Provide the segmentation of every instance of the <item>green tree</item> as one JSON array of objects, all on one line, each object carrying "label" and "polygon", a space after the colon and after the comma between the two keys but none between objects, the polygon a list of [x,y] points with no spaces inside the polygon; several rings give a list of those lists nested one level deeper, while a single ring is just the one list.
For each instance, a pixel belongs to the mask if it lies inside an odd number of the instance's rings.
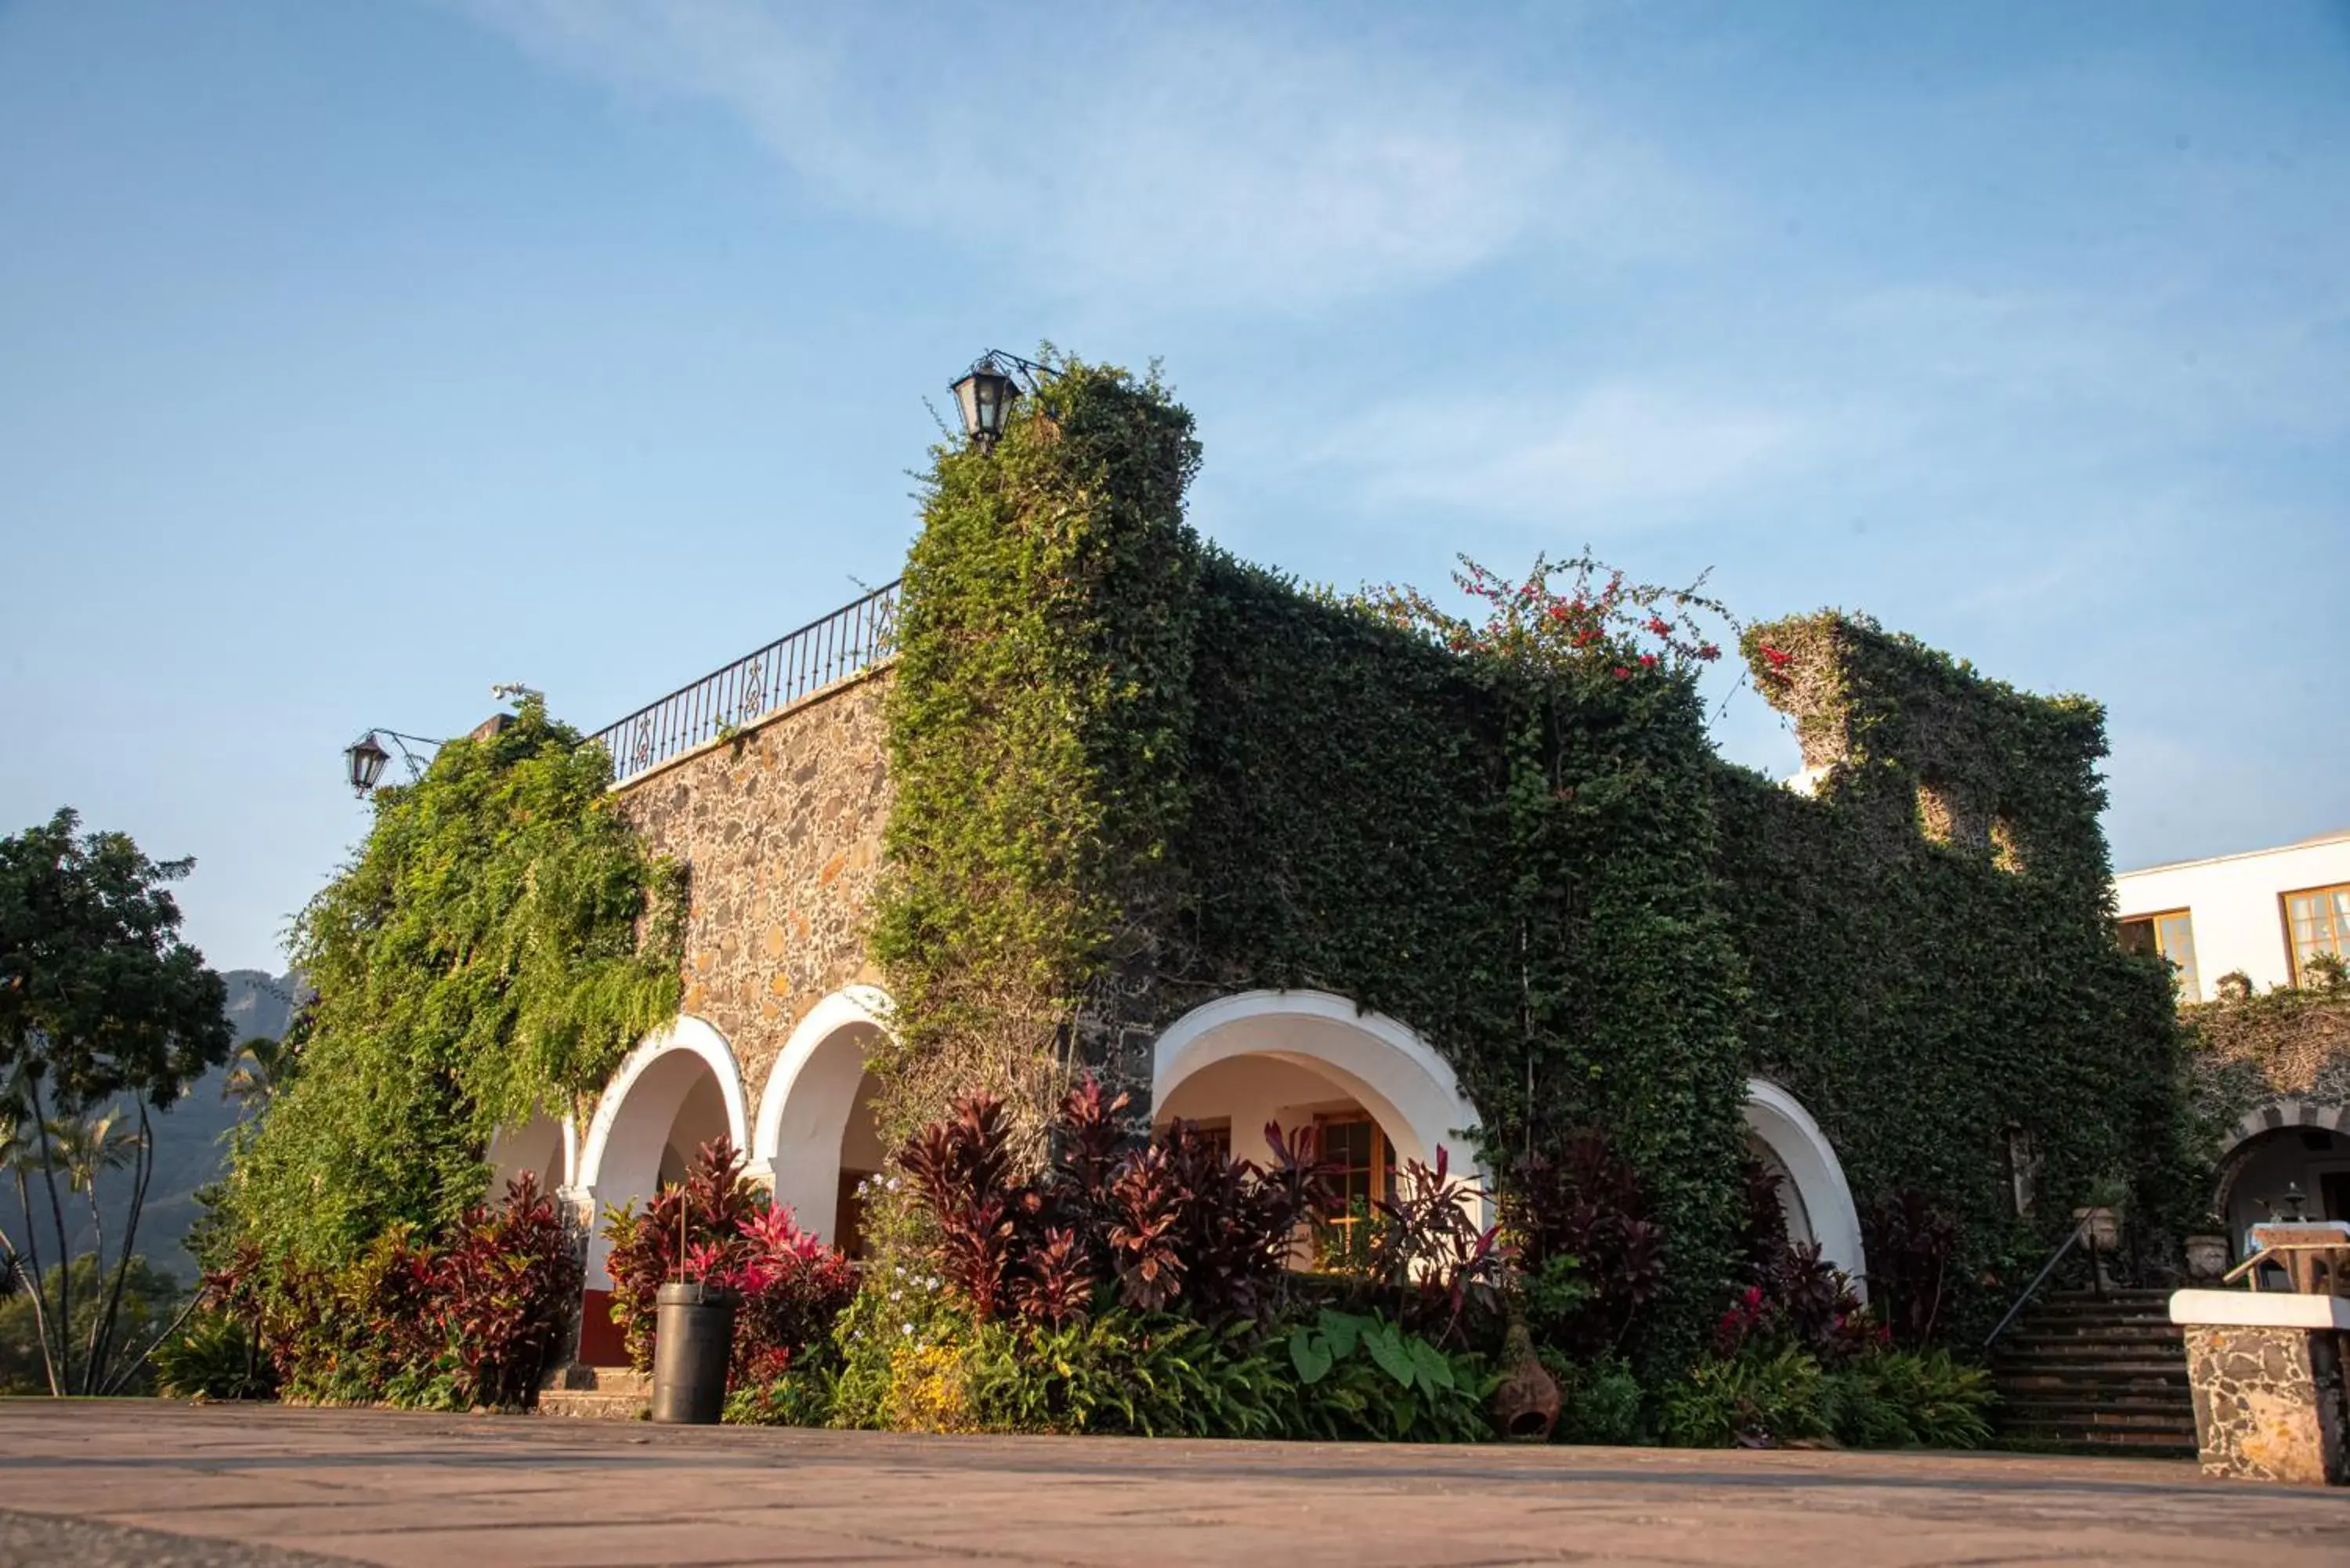
[{"label": "green tree", "polygon": [[496,1129],[544,1107],[560,1112],[599,1085],[636,1040],[677,1012],[681,877],[649,855],[609,792],[609,756],[532,699],[502,732],[445,744],[421,779],[376,791],[374,826],[359,852],[296,919],[289,954],[315,995],[274,1056],[248,1044],[229,1090],[267,1099],[265,1114],[248,1120],[223,1190],[224,1223],[207,1231],[208,1262],[248,1242],[268,1259],[338,1265],[395,1224],[436,1235],[485,1194],[484,1147]]},{"label": "green tree", "polygon": [[[95,1253],[86,1251],[76,1258],[69,1271],[52,1264],[36,1290],[26,1289],[12,1299],[0,1300],[0,1394],[34,1394],[45,1391],[53,1337],[87,1345],[109,1303],[118,1299]],[[146,1392],[152,1381],[144,1349],[161,1339],[185,1301],[177,1279],[141,1258],[133,1256],[123,1276],[114,1325],[116,1337],[123,1345],[140,1348],[140,1355],[118,1357],[99,1392]],[[52,1335],[40,1310],[43,1298],[57,1300],[68,1293],[75,1303],[74,1319],[61,1334]]]},{"label": "green tree", "polygon": [[[78,814],[61,808],[48,823],[0,840],[0,1064],[12,1121],[30,1133],[61,1261],[71,1249],[57,1178],[74,1179],[57,1150],[53,1122],[77,1122],[98,1107],[127,1098],[139,1122],[125,1230],[110,1277],[102,1253],[93,1253],[87,1284],[78,1280],[79,1266],[41,1272],[35,1255],[32,1293],[41,1298],[42,1351],[53,1391],[97,1393],[110,1384],[118,1314],[133,1261],[138,1222],[154,1165],[148,1116],[178,1101],[190,1080],[225,1059],[231,1044],[224,981],[179,935],[182,915],[168,886],[189,874],[192,860],[152,861],[126,834],[80,831]],[[75,1297],[92,1290],[96,1314],[79,1366],[74,1364]],[[32,1186],[25,1161],[11,1159],[27,1200]]]},{"label": "green tree", "polygon": [[223,1085],[223,1098],[237,1102],[245,1115],[266,1110],[274,1096],[282,1088],[294,1071],[297,1044],[290,1031],[286,1037],[255,1036],[241,1042],[233,1054]]}]

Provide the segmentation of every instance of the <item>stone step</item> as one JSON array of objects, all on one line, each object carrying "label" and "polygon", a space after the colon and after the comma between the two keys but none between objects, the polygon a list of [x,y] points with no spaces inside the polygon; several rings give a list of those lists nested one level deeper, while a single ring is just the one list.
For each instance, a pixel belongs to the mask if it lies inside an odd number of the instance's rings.
[{"label": "stone step", "polygon": [[2079,1354],[2059,1351],[2035,1350],[1994,1356],[1992,1366],[2002,1373],[2011,1370],[2056,1373],[2112,1368],[2153,1372],[2175,1371],[2184,1376],[2187,1366],[2186,1356],[2174,1347],[2170,1352]]},{"label": "stone step", "polygon": [[555,1417],[604,1420],[632,1420],[643,1417],[650,1408],[646,1397],[578,1390],[548,1390],[540,1392],[536,1407],[538,1415]]},{"label": "stone step", "polygon": [[626,1368],[597,1367],[576,1364],[554,1370],[542,1381],[536,1407],[541,1414],[554,1417],[596,1419],[637,1419],[650,1407],[651,1376]]},{"label": "stone step", "polygon": [[2041,1397],[2108,1398],[2139,1397],[2177,1400],[2192,1398],[2189,1379],[2159,1376],[2110,1375],[2087,1379],[2080,1376],[2017,1375],[2001,1376],[1996,1382],[2002,1398],[2012,1401]]}]

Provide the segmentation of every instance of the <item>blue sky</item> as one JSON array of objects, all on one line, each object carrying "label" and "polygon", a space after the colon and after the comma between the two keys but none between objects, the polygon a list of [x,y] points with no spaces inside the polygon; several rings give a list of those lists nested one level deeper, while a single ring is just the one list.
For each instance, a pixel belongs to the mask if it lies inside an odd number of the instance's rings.
[{"label": "blue sky", "polygon": [[[795,6],[740,2],[0,0],[0,829],[67,805],[200,867],[183,892],[191,933],[218,965],[275,965],[281,926],[365,828],[338,753],[365,726],[456,733],[491,712],[493,680],[541,686],[559,714],[596,726],[894,574],[943,382],[982,348],[1053,341],[1092,358],[1163,362],[1207,442],[1194,519],[1227,547],[1319,580],[1440,582],[1458,550],[1505,569],[1585,544],[1651,580],[1699,572],[1750,618],[1831,605],[1871,611],[2028,689],[2086,691],[2110,705],[2113,846],[2122,866],[2253,846],[2350,826],[2343,675],[2350,479],[2350,8],[2340,4],[2014,5]],[[1791,772],[1793,740],[1749,693],[1720,722],[1729,755]]]}]

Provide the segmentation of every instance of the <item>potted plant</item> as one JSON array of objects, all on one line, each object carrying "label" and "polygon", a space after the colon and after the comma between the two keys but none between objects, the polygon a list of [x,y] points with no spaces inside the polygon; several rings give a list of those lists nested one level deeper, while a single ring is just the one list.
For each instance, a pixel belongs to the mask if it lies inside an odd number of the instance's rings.
[{"label": "potted plant", "polygon": [[2121,1211],[2127,1199],[2127,1184],[2121,1177],[2110,1174],[2098,1179],[2089,1189],[2087,1205],[2074,1210],[2072,1218],[2083,1228],[2084,1237],[2095,1253],[2110,1252],[2119,1246]]}]

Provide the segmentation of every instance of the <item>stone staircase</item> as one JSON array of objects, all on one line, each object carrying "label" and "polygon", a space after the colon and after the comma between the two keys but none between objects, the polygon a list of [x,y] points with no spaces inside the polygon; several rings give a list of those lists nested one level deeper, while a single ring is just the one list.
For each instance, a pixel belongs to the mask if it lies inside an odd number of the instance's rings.
[{"label": "stone staircase", "polygon": [[640,1419],[649,1408],[651,1376],[624,1368],[589,1366],[574,1363],[553,1371],[541,1382],[536,1408],[542,1416],[575,1418],[619,1420]]},{"label": "stone staircase", "polygon": [[2168,1291],[2110,1289],[2101,1295],[2086,1291],[2054,1293],[2033,1305],[2003,1334],[1991,1356],[1991,1372],[2002,1399],[1998,1420],[2003,1435],[2022,1442],[2079,1450],[2169,1457],[2195,1454],[2196,1428],[2182,1332],[2168,1320]]}]

